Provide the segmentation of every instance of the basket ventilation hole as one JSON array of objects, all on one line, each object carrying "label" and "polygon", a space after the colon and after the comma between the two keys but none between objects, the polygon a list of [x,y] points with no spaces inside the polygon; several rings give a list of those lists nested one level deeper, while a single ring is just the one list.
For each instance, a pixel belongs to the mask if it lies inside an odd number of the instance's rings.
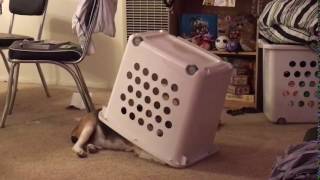
[{"label": "basket ventilation hole", "polygon": [[154,107],[157,109],[159,109],[161,105],[160,104],[157,100],[154,104]]},{"label": "basket ventilation hole", "polygon": [[163,131],[160,129],[158,129],[157,132],[157,136],[162,137],[163,135]]},{"label": "basket ventilation hole", "polygon": [[296,62],[294,61],[290,61],[289,64],[290,67],[294,67],[296,64]]},{"label": "basket ventilation hole", "polygon": [[125,94],[121,94],[120,97],[121,100],[124,101],[126,100],[126,98]]},{"label": "basket ventilation hole", "polygon": [[155,121],[158,123],[160,123],[162,121],[162,117],[158,115],[155,117]]},{"label": "basket ventilation hole", "polygon": [[168,83],[167,79],[163,79],[162,78],[161,83],[163,86],[167,86],[168,84]]},{"label": "basket ventilation hole", "polygon": [[316,67],[317,63],[316,61],[311,61],[310,64],[311,67]]},{"label": "basket ventilation hole", "polygon": [[145,82],[144,85],[143,85],[146,90],[148,90],[150,88],[150,84],[147,82]]},{"label": "basket ventilation hole", "polygon": [[140,68],[140,65],[137,63],[134,64],[134,68],[137,72]]},{"label": "basket ventilation hole", "polygon": [[137,111],[142,112],[143,108],[143,106],[139,104],[137,107]]},{"label": "basket ventilation hole", "polygon": [[293,81],[289,81],[288,86],[290,87],[294,87],[295,86],[295,82]]},{"label": "basket ventilation hole", "polygon": [[127,72],[127,77],[128,79],[132,79],[132,74],[129,70],[129,72]]},{"label": "basket ventilation hole", "polygon": [[289,101],[289,106],[292,107],[294,106],[294,101],[290,100],[292,101]]},{"label": "basket ventilation hole", "polygon": [[131,98],[128,102],[128,103],[130,106],[134,106],[134,100],[132,99]]},{"label": "basket ventilation hole", "polygon": [[284,73],[284,77],[289,77],[290,76],[290,72],[289,71],[285,71]]},{"label": "basket ventilation hole", "polygon": [[128,88],[128,92],[132,93],[133,91],[133,86],[129,85]]},{"label": "basket ventilation hole", "polygon": [[125,107],[122,107],[121,109],[121,113],[125,115],[127,112],[127,111]]},{"label": "basket ventilation hole", "polygon": [[301,73],[298,71],[297,70],[294,74],[294,76],[298,78],[299,76],[300,78]]},{"label": "basket ventilation hole", "polygon": [[130,113],[129,116],[131,120],[134,120],[135,118],[135,114],[134,113]]},{"label": "basket ventilation hole", "polygon": [[306,67],[306,62],[305,61],[301,61],[300,63],[300,67]]},{"label": "basket ventilation hole", "polygon": [[305,73],[305,77],[310,77],[311,76],[311,72],[310,71],[306,71]]},{"label": "basket ventilation hole", "polygon": [[304,106],[304,102],[303,101],[299,101],[298,104],[299,107],[303,107]]},{"label": "basket ventilation hole", "polygon": [[178,85],[174,84],[171,86],[171,90],[174,92],[177,92],[178,90]]},{"label": "basket ventilation hole", "polygon": [[171,121],[166,121],[165,123],[165,127],[169,129],[172,128],[172,124]]},{"label": "basket ventilation hole", "polygon": [[170,115],[171,109],[169,107],[165,107],[164,109],[164,113],[168,115],[169,113]]},{"label": "basket ventilation hole", "polygon": [[153,73],[152,76],[152,80],[157,81],[158,79],[158,75],[155,73]]},{"label": "basket ventilation hole", "polygon": [[141,91],[137,91],[136,93],[136,97],[139,98],[143,97],[142,96],[142,95]]},{"label": "basket ventilation hole", "polygon": [[310,92],[309,91],[305,91],[304,93],[304,97],[309,97],[310,96]]},{"label": "basket ventilation hole", "polygon": [[148,130],[151,131],[153,130],[153,125],[152,124],[148,124],[147,127]]},{"label": "basket ventilation hole", "polygon": [[162,98],[165,100],[169,100],[169,94],[167,93],[163,93]]},{"label": "basket ventilation hole", "polygon": [[138,84],[142,83],[141,82],[141,79],[138,77],[135,78],[135,83]]},{"label": "basket ventilation hole", "polygon": [[311,81],[309,84],[310,87],[315,87],[316,84],[315,81]]},{"label": "basket ventilation hole", "polygon": [[284,90],[282,93],[283,96],[285,97],[290,95],[290,92],[288,90]]},{"label": "basket ventilation hole", "polygon": [[158,95],[159,93],[159,89],[155,87],[154,89],[153,87],[153,93],[154,95]]},{"label": "basket ventilation hole", "polygon": [[304,81],[300,81],[299,84],[300,87],[304,87],[305,86],[305,82]]},{"label": "basket ventilation hole", "polygon": [[151,98],[148,96],[145,97],[145,101],[148,105],[151,101]]},{"label": "basket ventilation hole", "polygon": [[173,102],[172,100],[173,105],[178,106],[180,103],[179,99],[175,98],[174,97]]},{"label": "basket ventilation hole", "polygon": [[151,110],[147,110],[146,112],[146,116],[150,118],[151,116],[152,118],[152,114]]},{"label": "basket ventilation hole", "polygon": [[320,71],[316,71],[315,73],[315,77],[320,78]]},{"label": "basket ventilation hole", "polygon": [[144,124],[144,120],[141,118],[138,119],[138,124],[141,126],[145,125]]},{"label": "basket ventilation hole", "polygon": [[310,101],[306,104],[311,108],[313,108],[315,104],[315,102],[314,101]]},{"label": "basket ventilation hole", "polygon": [[142,70],[143,74],[143,75],[147,76],[149,74],[149,70],[146,68],[145,68]]}]

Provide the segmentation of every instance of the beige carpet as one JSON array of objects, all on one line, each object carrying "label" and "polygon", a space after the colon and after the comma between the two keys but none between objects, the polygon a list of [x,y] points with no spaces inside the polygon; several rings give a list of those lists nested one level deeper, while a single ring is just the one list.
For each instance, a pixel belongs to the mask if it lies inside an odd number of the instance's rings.
[{"label": "beige carpet", "polygon": [[[272,124],[267,121],[263,114],[255,114],[232,117],[223,114],[224,126],[218,131],[215,141],[220,148],[218,153],[186,169],[176,169],[160,165],[137,158],[130,153],[109,151],[104,151],[84,159],[77,158],[71,151],[72,144],[69,139],[70,132],[76,123],[74,118],[79,117],[86,112],[74,111],[65,109],[69,102],[73,89],[60,87],[49,87],[53,98],[47,99],[39,85],[21,85],[19,90],[13,115],[8,116],[7,127],[0,130],[0,179],[11,180],[30,179],[35,180],[53,179],[57,180],[64,179],[72,180],[79,179],[91,180],[96,179],[139,179],[155,180],[160,179],[207,180],[236,180],[267,179],[273,164],[277,155],[281,154],[288,145],[301,142],[304,132],[313,125],[289,125],[281,126]],[[94,90],[94,102],[101,105],[106,103],[109,93],[102,90]],[[0,107],[2,112],[5,99],[6,84],[0,82]]]}]

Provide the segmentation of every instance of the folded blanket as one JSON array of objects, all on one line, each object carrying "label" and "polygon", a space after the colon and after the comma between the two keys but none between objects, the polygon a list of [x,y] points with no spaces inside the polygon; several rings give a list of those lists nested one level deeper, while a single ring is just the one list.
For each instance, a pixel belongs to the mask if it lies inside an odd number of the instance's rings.
[{"label": "folded blanket", "polygon": [[318,5],[317,0],[274,0],[266,5],[258,20],[259,34],[264,38],[274,43],[291,44],[308,44],[312,42],[316,42],[318,40],[318,36],[319,31],[317,14],[318,16]]},{"label": "folded blanket", "polygon": [[319,167],[318,156],[320,153],[319,147],[320,148],[319,142],[315,141],[307,142],[289,147],[286,151],[285,154],[277,158],[277,160],[274,166],[269,180],[316,180],[318,169]]}]

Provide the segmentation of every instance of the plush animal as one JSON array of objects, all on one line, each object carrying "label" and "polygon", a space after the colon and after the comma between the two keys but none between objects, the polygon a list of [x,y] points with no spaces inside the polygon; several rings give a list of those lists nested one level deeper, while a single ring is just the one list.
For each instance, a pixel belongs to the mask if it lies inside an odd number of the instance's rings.
[{"label": "plush animal", "polygon": [[231,20],[232,22],[232,17],[230,16],[218,16],[218,36],[224,35],[229,36],[230,26]]},{"label": "plush animal", "polygon": [[202,37],[202,41],[200,45],[200,47],[201,47],[207,50],[211,50],[212,49],[212,45],[214,41],[213,40],[212,34],[211,36],[208,32],[206,35],[205,33]]},{"label": "plush animal", "polygon": [[229,41],[229,38],[227,36],[221,35],[223,36],[219,36],[215,41],[215,46],[218,51],[225,51],[226,49],[226,47]]},{"label": "plush animal", "polygon": [[231,18],[229,22],[229,29],[228,36],[231,40],[235,40],[239,42],[242,50],[245,51],[254,51],[256,47],[256,19],[251,15],[239,15]]},{"label": "plush animal", "polygon": [[227,43],[226,48],[226,50],[229,52],[237,52],[241,51],[241,47],[240,43],[236,40],[231,40]]},{"label": "plush animal", "polygon": [[242,17],[242,21],[241,22],[242,26],[238,28],[241,34],[239,41],[242,49],[244,51],[255,51],[256,47],[256,18],[251,15],[246,15]]}]

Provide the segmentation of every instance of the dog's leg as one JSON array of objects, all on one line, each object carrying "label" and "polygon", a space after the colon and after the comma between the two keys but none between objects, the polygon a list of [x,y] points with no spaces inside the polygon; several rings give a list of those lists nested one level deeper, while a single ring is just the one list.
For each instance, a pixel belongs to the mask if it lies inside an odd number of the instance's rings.
[{"label": "dog's leg", "polygon": [[92,144],[88,144],[87,147],[87,152],[92,153],[96,153],[100,150],[99,147],[95,146],[97,145]]},{"label": "dog's leg", "polygon": [[140,158],[147,160],[153,161],[163,165],[167,164],[166,163],[162,161],[150,154],[137,147],[135,148],[134,149],[134,154]]},{"label": "dog's leg", "polygon": [[133,149],[132,145],[128,144],[124,141],[125,140],[121,138],[109,139],[108,137],[106,138],[102,131],[101,127],[99,126],[98,125],[95,133],[94,144],[98,149],[102,147],[102,148],[106,149],[117,150],[125,151],[130,152],[128,151],[133,151]]},{"label": "dog's leg", "polygon": [[87,155],[87,154],[83,148],[83,147],[88,141],[93,132],[94,132],[95,128],[94,124],[91,125],[89,122],[84,128],[81,133],[77,141],[74,145],[72,149],[79,157],[86,157]]}]

